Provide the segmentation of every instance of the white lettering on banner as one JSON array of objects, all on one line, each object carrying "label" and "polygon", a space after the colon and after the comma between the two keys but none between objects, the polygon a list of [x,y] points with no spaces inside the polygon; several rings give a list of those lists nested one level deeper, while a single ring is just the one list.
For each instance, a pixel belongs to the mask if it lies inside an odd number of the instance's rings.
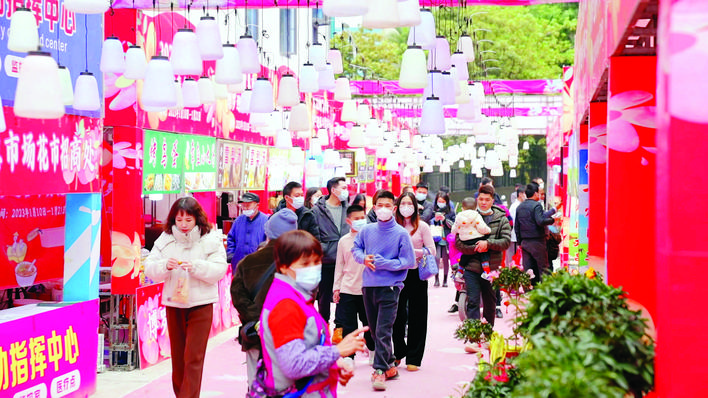
[{"label": "white lettering on banner", "polygon": [[35,171],[35,166],[36,160],[35,151],[36,147],[34,143],[34,138],[32,133],[23,134],[22,152],[23,152],[22,160],[22,164],[26,166],[30,171]]},{"label": "white lettering on banner", "polygon": [[93,138],[89,137],[84,143],[83,164],[83,168],[88,170],[93,173],[95,170],[95,165],[93,161],[94,157],[94,152],[95,150],[93,146]]},{"label": "white lettering on banner", "polygon": [[80,374],[78,368],[68,373],[57,377],[52,380],[51,385],[51,397],[55,398],[59,398],[67,395],[78,390],[80,386],[81,380]]},{"label": "white lettering on banner", "polygon": [[60,141],[53,132],[52,134],[52,139],[50,144],[51,152],[51,162],[53,167],[53,171],[56,172],[57,167],[60,162]]},{"label": "white lettering on banner", "polygon": [[38,138],[37,147],[37,152],[38,168],[40,172],[45,172],[49,170],[49,156],[47,148],[48,139],[44,133],[41,133]]},{"label": "white lettering on banner", "polygon": [[9,137],[4,140],[4,143],[6,147],[6,159],[9,164],[11,173],[14,173],[15,166],[16,166],[19,160],[19,136],[15,136],[11,129],[9,132]]},{"label": "white lettering on banner", "polygon": [[5,208],[1,209],[0,210],[0,218],[5,219],[7,216],[7,212]]},{"label": "white lettering on banner", "polygon": [[162,152],[161,164],[164,170],[165,167],[166,169],[167,163],[167,142],[166,137],[163,137]]},{"label": "white lettering on banner", "polygon": [[188,152],[191,156],[190,155],[191,161],[191,165],[193,170],[195,167],[195,148],[193,144],[193,142],[191,146],[189,142],[187,144],[187,148]]},{"label": "white lettering on banner", "polygon": [[22,58],[12,55],[6,55],[4,62],[4,70],[8,77],[15,77],[15,78],[19,77],[19,73],[21,68],[22,62]]},{"label": "white lettering on banner", "polygon": [[62,136],[61,139],[60,150],[61,170],[68,170],[70,165],[70,140],[67,138]]},{"label": "white lettering on banner", "polygon": [[192,121],[198,122],[201,121],[201,111],[197,110],[192,110],[192,112],[191,117]]},{"label": "white lettering on banner", "polygon": [[13,396],[13,398],[48,398],[47,392],[47,388],[45,384],[41,383],[41,384],[37,385],[16,393]]},{"label": "white lettering on banner", "polygon": [[82,151],[82,143],[75,135],[71,142],[70,147],[71,152],[70,153],[70,167],[62,169],[65,170],[78,170],[80,167],[80,162]]}]

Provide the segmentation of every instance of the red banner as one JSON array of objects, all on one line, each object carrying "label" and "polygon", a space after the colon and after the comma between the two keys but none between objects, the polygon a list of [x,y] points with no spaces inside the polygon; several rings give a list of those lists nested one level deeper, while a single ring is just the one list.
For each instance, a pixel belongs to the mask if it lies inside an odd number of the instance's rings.
[{"label": "red banner", "polygon": [[40,196],[0,196],[0,257],[0,289],[20,286],[29,286],[42,282],[63,277],[64,251],[65,195],[44,195]]},{"label": "red banner", "polygon": [[163,282],[158,284],[150,285],[136,289],[137,319],[137,325],[139,337],[140,364],[140,368],[144,369],[156,364],[171,356],[170,345],[166,316],[166,308],[161,304],[163,287]]}]

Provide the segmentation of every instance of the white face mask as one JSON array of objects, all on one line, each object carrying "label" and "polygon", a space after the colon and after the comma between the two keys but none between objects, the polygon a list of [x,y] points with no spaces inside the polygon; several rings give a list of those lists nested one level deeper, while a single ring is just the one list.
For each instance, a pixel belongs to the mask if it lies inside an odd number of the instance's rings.
[{"label": "white face mask", "polygon": [[414,211],[414,206],[410,205],[405,205],[399,207],[400,214],[404,217],[409,217],[413,215]]},{"label": "white face mask", "polygon": [[351,226],[352,230],[356,231],[357,232],[361,231],[362,228],[367,224],[367,220],[365,219],[361,219],[357,220],[354,220],[352,221]]},{"label": "white face mask", "polygon": [[246,217],[251,217],[255,213],[255,209],[250,209],[252,210],[244,210],[243,209],[242,214],[248,216]]},{"label": "white face mask", "polygon": [[312,293],[319,285],[321,278],[321,273],[322,265],[321,264],[317,265],[303,268],[295,269],[296,279],[295,277],[296,284],[308,292]]},{"label": "white face mask", "polygon": [[339,194],[337,196],[340,201],[346,201],[349,197],[349,193],[347,189],[345,188],[341,188],[341,190]]},{"label": "white face mask", "polygon": [[415,198],[420,202],[425,201],[427,198],[427,194],[421,193],[416,193]]},{"label": "white face mask", "polygon": [[296,210],[301,208],[304,206],[305,198],[301,196],[302,197],[292,197],[292,205]]},{"label": "white face mask", "polygon": [[446,207],[446,203],[444,202],[437,202],[437,207],[440,209],[442,209]]},{"label": "white face mask", "polygon": [[391,219],[393,215],[393,213],[392,209],[385,207],[381,207],[383,208],[376,208],[375,212],[377,216],[377,219],[381,221],[387,221]]}]

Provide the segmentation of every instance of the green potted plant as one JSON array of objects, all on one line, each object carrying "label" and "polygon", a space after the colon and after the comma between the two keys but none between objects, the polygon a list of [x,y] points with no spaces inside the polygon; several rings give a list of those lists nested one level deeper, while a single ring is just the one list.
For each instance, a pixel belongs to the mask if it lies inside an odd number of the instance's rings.
[{"label": "green potted plant", "polygon": [[[478,348],[481,348],[483,343],[489,340],[493,332],[493,328],[484,318],[480,319],[467,319],[461,324],[458,327],[455,331],[454,335],[456,339],[461,340],[465,343],[477,344]],[[474,350],[466,350],[469,352],[479,351],[479,349]]]}]

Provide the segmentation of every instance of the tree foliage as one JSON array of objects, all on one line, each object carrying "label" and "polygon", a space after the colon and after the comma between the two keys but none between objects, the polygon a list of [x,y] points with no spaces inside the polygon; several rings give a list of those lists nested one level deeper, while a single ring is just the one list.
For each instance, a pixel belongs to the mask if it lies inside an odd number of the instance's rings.
[{"label": "tree foliage", "polygon": [[331,43],[341,51],[343,60],[344,74],[353,80],[379,79],[384,80],[397,80],[399,73],[402,55],[406,48],[407,30],[403,41],[401,41],[402,32],[395,30],[382,32],[378,31],[364,30],[360,31],[345,31],[334,36]]}]

